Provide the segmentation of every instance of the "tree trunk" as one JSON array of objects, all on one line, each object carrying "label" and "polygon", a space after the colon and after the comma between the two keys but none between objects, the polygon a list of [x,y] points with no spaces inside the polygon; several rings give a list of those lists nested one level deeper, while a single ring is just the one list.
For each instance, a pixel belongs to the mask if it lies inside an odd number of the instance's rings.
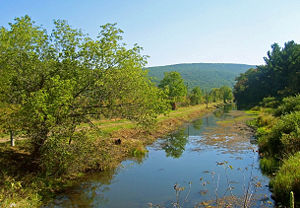
[{"label": "tree trunk", "polygon": [[33,151],[32,154],[33,157],[38,158],[41,156],[41,149],[47,139],[48,132],[49,132],[47,128],[43,128],[45,129],[39,129],[39,131],[35,132],[32,138]]},{"label": "tree trunk", "polygon": [[10,131],[10,140],[12,148],[14,145],[15,147],[14,134],[12,130],[10,130]]},{"label": "tree trunk", "polygon": [[176,110],[176,103],[174,102],[171,103],[172,107],[172,110]]}]

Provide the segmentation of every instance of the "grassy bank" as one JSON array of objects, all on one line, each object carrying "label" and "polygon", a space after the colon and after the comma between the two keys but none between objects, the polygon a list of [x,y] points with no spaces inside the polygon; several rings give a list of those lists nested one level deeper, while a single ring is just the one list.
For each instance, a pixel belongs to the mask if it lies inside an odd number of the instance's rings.
[{"label": "grassy bank", "polygon": [[[0,207],[38,207],[44,203],[52,199],[56,194],[72,184],[72,182],[84,175],[86,173],[92,171],[99,171],[114,168],[118,166],[122,160],[129,158],[134,158],[146,153],[145,146],[154,142],[157,138],[162,137],[170,132],[175,130],[182,124],[211,111],[218,105],[215,103],[206,108],[206,104],[181,108],[166,115],[159,116],[157,124],[150,128],[144,128],[135,123],[125,120],[107,120],[95,121],[93,127],[85,125],[80,127],[88,132],[86,140],[75,147],[81,147],[73,151],[78,153],[71,156],[70,158],[72,162],[68,167],[67,174],[60,176],[46,174],[38,168],[38,161],[30,155],[31,149],[28,139],[16,140],[16,147],[10,147],[7,138],[2,139],[2,143],[0,143]],[[77,141],[72,141],[76,144]]]},{"label": "grassy bank", "polygon": [[266,99],[261,103],[261,107],[256,107],[258,117],[249,123],[256,129],[256,135],[258,139],[259,150],[261,158],[260,162],[260,166],[263,172],[264,173],[271,177],[270,186],[276,201],[280,204],[287,205],[289,202],[290,192],[293,191],[295,195],[296,206],[300,206],[300,159],[300,111],[300,95],[297,96],[284,98],[282,102],[273,104],[268,101],[273,99]]}]

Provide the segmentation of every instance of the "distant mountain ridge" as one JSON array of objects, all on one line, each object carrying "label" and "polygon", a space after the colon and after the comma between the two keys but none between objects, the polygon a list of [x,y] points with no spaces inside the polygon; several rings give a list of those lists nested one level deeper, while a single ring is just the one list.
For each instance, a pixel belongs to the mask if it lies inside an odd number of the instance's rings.
[{"label": "distant mountain ridge", "polygon": [[164,76],[164,72],[176,71],[180,73],[185,81],[188,85],[189,90],[196,86],[200,86],[203,90],[209,90],[212,88],[218,88],[224,85],[228,86],[233,87],[234,83],[235,83],[235,79],[239,74],[244,72],[251,68],[255,68],[255,65],[240,64],[226,63],[184,63],[182,64],[178,64],[162,66],[149,67],[147,68],[149,76],[153,77],[153,81],[158,83]]}]

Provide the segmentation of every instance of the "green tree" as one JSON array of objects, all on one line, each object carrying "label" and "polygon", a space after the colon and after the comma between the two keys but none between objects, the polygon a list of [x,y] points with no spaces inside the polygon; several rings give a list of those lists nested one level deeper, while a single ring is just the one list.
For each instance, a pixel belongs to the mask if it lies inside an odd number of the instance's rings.
[{"label": "green tree", "polygon": [[11,146],[15,146],[15,141],[14,137],[17,132],[19,128],[19,124],[18,117],[17,112],[18,114],[19,106],[17,105],[9,104],[5,104],[4,103],[0,104],[0,133],[10,134],[10,138]]},{"label": "green tree", "polygon": [[[71,28],[66,21],[60,20],[54,21],[55,27],[50,35],[43,29],[35,25],[29,16],[20,18],[16,18],[14,23],[10,23],[10,29],[2,27],[0,31],[0,105],[0,112],[6,108],[14,109],[12,113],[2,114],[0,120],[4,121],[3,128],[9,128],[21,130],[31,140],[33,148],[33,155],[43,160],[46,164],[45,169],[53,170],[67,165],[62,164],[76,149],[72,145],[79,144],[80,138],[85,139],[84,133],[77,128],[82,123],[89,123],[92,118],[106,117],[110,118],[114,117],[125,118],[145,123],[153,122],[157,115],[167,110],[164,94],[161,90],[154,86],[143,69],[146,63],[146,56],[141,55],[142,48],[136,45],[128,50],[122,40],[122,31],[113,24],[103,25],[96,40],[90,38],[79,30]],[[17,125],[11,125],[14,120],[18,121]]]},{"label": "green tree", "polygon": [[263,74],[257,69],[250,69],[238,77],[237,76],[236,81],[237,81],[234,87],[234,92],[233,90],[234,95],[237,105],[239,108],[250,107],[254,105],[259,103],[264,97],[264,89],[261,88],[262,82],[263,82],[261,74]]},{"label": "green tree", "polygon": [[204,99],[206,106],[207,109],[208,107],[209,102],[210,104],[211,98],[210,93],[206,90],[204,93]]},{"label": "green tree", "polygon": [[209,93],[210,98],[212,102],[216,102],[222,99],[222,97],[221,92],[219,88],[213,88]]},{"label": "green tree", "polygon": [[234,87],[234,96],[236,100],[239,107],[250,107],[256,105],[263,100],[263,98],[269,97],[273,97],[277,99],[281,99],[287,96],[291,96],[295,95],[300,92],[300,45],[295,43],[296,42],[292,41],[285,43],[284,47],[282,48],[276,43],[271,46],[271,51],[268,51],[267,55],[264,59],[266,64],[259,66],[254,69],[250,69],[236,78],[237,82]]},{"label": "green tree", "polygon": [[199,88],[201,87],[196,86],[198,87],[193,88],[190,95],[190,99],[191,105],[196,105],[201,103],[203,98],[201,89]]},{"label": "green tree", "polygon": [[172,72],[165,72],[164,77],[160,82],[159,87],[160,88],[164,90],[166,94],[167,94],[172,106],[172,109],[175,110],[176,108],[176,103],[182,101],[187,94],[187,88],[184,83],[184,81],[181,76],[180,73],[174,71]]},{"label": "green tree", "polygon": [[230,87],[226,86],[222,86],[220,89],[220,93],[224,103],[227,103],[227,101],[232,101],[233,97],[232,89]]}]

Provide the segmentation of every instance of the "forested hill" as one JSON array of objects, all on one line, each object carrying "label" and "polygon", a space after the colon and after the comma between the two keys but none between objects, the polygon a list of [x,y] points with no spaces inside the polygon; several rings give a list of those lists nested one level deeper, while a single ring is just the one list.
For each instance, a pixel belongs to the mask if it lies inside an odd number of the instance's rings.
[{"label": "forested hill", "polygon": [[191,89],[196,86],[200,86],[203,90],[204,89],[218,88],[224,85],[233,86],[235,82],[235,78],[241,73],[245,72],[250,68],[255,68],[255,65],[238,64],[218,63],[193,63],[189,64],[180,64],[163,66],[151,67],[148,68],[149,72],[149,76],[153,77],[155,82],[159,82],[163,77],[165,72],[176,71],[180,73],[185,81],[188,85],[189,89]]}]

